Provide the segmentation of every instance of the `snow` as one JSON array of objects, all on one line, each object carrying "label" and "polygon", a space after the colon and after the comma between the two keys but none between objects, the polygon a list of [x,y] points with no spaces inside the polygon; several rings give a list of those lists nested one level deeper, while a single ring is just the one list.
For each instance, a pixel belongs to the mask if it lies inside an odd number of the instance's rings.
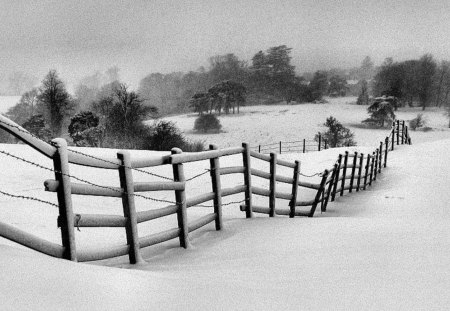
[{"label": "snow", "polygon": [[[446,310],[450,302],[450,260],[450,193],[448,189],[450,138],[442,112],[436,110],[427,112],[432,132],[411,132],[413,145],[399,147],[388,155],[388,165],[366,191],[346,195],[329,204],[326,214],[316,213],[315,218],[257,217],[247,220],[236,204],[224,207],[224,230],[215,232],[213,223],[190,235],[190,248],[179,248],[177,239],[145,249],[143,253],[146,263],[137,266],[129,265],[126,257],[94,264],[83,264],[50,258],[0,239],[0,264],[2,271],[0,282],[0,298],[2,310],[264,310]],[[32,201],[23,201],[0,196],[0,220],[55,242],[59,242],[59,231],[56,227],[56,208]],[[37,197],[56,203],[56,194],[43,192],[42,181],[53,177],[51,173],[1,155],[0,168],[2,175],[0,190]],[[76,231],[78,248],[93,248],[125,242],[125,236],[121,229],[99,229],[81,228],[81,232]],[[318,153],[280,155],[284,160],[301,160],[303,173],[314,173],[330,166],[344,149],[331,149]],[[74,197],[74,208],[77,213],[122,214],[120,199]],[[71,174],[102,184],[118,185],[118,172],[71,166]],[[0,145],[1,149],[52,168],[51,161],[24,145]],[[386,135],[386,131],[353,129],[359,133],[359,146],[350,149],[365,152],[371,151],[378,141],[369,135]],[[312,134],[324,120],[317,110],[300,105],[283,108],[312,110],[297,123],[311,125]],[[176,226],[176,218],[167,217],[138,228],[141,235]],[[352,112],[345,123],[350,124],[365,117],[358,106],[343,103],[326,104],[336,113],[349,107]],[[208,174],[188,183],[188,197],[210,191]],[[186,177],[194,176],[209,166],[207,161],[185,164]],[[252,124],[256,127],[267,120],[263,118],[252,120],[230,116],[222,119],[239,124]],[[83,148],[78,150],[96,155],[115,156],[116,150]],[[210,136],[225,144],[239,145],[232,140],[239,138],[228,133],[222,136]],[[206,208],[189,208],[188,214],[191,220],[211,211]],[[224,175],[223,186],[242,184],[242,178]],[[241,157],[221,158],[221,166],[240,165]],[[141,199],[136,202],[139,210],[163,206]],[[285,127],[285,115],[270,138],[277,139]],[[151,172],[171,177],[171,167],[163,167]],[[173,200],[173,193],[151,193],[159,198]],[[133,150],[132,157],[139,157],[156,153]],[[255,160],[252,164],[255,168],[267,169],[267,164]],[[135,174],[135,181],[149,180],[147,174]],[[243,199],[242,195],[223,199],[224,203]],[[267,198],[256,198],[256,204],[267,205]],[[412,118],[417,114],[406,110],[401,113]],[[255,142],[246,131],[242,139]],[[265,181],[254,178],[256,185],[264,186]],[[302,199],[314,193],[300,192]],[[279,105],[260,109],[281,109]],[[281,200],[276,203],[287,205],[286,201]],[[290,170],[281,174],[290,176]]]}]

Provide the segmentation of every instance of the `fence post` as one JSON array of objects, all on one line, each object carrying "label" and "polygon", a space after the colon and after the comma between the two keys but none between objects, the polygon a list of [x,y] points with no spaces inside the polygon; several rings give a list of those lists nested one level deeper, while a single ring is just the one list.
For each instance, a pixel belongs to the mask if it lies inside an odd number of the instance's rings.
[{"label": "fence post", "polygon": [[338,168],[338,164],[336,163],[335,163],[333,169],[332,175],[330,180],[327,192],[326,199],[321,211],[324,212],[326,212],[327,205],[329,200],[330,200],[330,196],[332,191],[332,187],[334,186],[337,172]]},{"label": "fence post", "polygon": [[402,137],[401,141],[402,145],[404,144],[405,140],[405,120],[402,120]]},{"label": "fence post", "polygon": [[319,131],[318,136],[318,151],[321,151],[321,134]]},{"label": "fence post", "polygon": [[364,154],[362,153],[361,152],[360,157],[358,173],[357,186],[356,191],[358,192],[360,189],[360,184],[362,173],[363,162]]},{"label": "fence post", "polygon": [[376,149],[375,156],[374,162],[375,160],[374,169],[374,176],[373,180],[376,180],[377,176],[378,166],[379,155],[379,151],[380,150]]},{"label": "fence post", "polygon": [[296,160],[294,169],[293,174],[292,194],[292,196],[289,206],[290,204],[290,212],[289,217],[291,218],[295,217],[295,213],[297,198],[298,191],[298,187],[300,168],[300,162]]},{"label": "fence post", "polygon": [[370,174],[369,182],[369,186],[371,186],[373,178],[374,165],[375,157],[375,152],[373,152],[373,154],[371,156],[371,161],[372,159],[371,163]]},{"label": "fence post", "polygon": [[366,190],[367,180],[367,179],[369,175],[370,160],[371,156],[369,153],[367,156],[367,159],[365,169],[364,183],[363,190]]},{"label": "fence post", "polygon": [[275,210],[276,196],[275,198],[276,190],[276,178],[277,154],[275,153],[270,153],[270,183],[269,204],[269,209],[270,209],[269,213],[269,217],[273,217],[276,215]]},{"label": "fence post", "polygon": [[338,183],[339,179],[340,172],[342,160],[342,154],[339,154],[338,159],[338,166],[335,177],[335,180],[332,193],[332,201],[336,200],[335,199],[337,188]]},{"label": "fence post", "polygon": [[388,149],[389,139],[390,138],[386,137],[385,142],[385,149],[384,153],[385,151],[384,160],[384,168],[386,168],[387,164]]},{"label": "fence post", "polygon": [[394,151],[395,137],[395,120],[392,125],[392,138],[391,151]]},{"label": "fence post", "polygon": [[355,152],[354,155],[352,166],[351,178],[350,183],[350,187],[349,191],[351,194],[353,186],[354,182],[354,178],[356,169],[356,165],[358,152]]},{"label": "fence post", "polygon": [[383,142],[380,142],[379,153],[379,158],[378,167],[379,173],[381,173],[382,167],[383,150]]},{"label": "fence post", "polygon": [[345,151],[344,164],[343,170],[343,174],[342,178],[341,187],[340,196],[343,196],[344,192],[344,188],[346,176],[347,167],[348,163],[348,156],[349,152],[347,151]]},{"label": "fence post", "polygon": [[77,261],[74,225],[74,216],[72,207],[70,174],[68,158],[67,143],[64,139],[60,138],[52,139],[52,144],[57,148],[57,152],[53,155],[53,161],[55,173],[55,179],[60,183],[57,191],[57,195],[59,210],[58,224],[61,230],[62,245],[64,249],[62,257],[69,260]]},{"label": "fence post", "polygon": [[252,205],[252,195],[251,170],[250,149],[248,144],[247,143],[243,143],[242,145],[244,149],[243,154],[244,177],[244,183],[246,188],[245,191],[245,196],[246,214],[246,218],[252,218],[253,216]]},{"label": "fence post", "polygon": [[259,145],[258,149],[258,153],[261,153],[261,145]]},{"label": "fence post", "polygon": [[305,150],[306,146],[306,139],[303,139],[303,153],[305,153],[306,149]]},{"label": "fence post", "polygon": [[327,141],[325,138],[324,142],[325,146],[324,145],[324,149],[328,149]]},{"label": "fence post", "polygon": [[[210,172],[212,184],[212,190],[214,194],[214,212],[216,215],[215,224],[216,230],[221,230],[223,226],[222,217],[222,194],[220,174],[220,166],[219,157],[210,159]],[[219,148],[215,145],[211,144],[209,147],[210,150],[216,150]]]},{"label": "fence post", "polygon": [[397,141],[397,145],[399,145],[400,141],[399,143],[400,129],[400,120],[396,120],[396,131]]},{"label": "fence post", "polygon": [[[175,194],[176,204],[178,205],[177,216],[178,226],[180,230],[179,240],[181,247],[186,248],[189,246],[188,233],[188,227],[186,199],[186,194],[184,189],[182,190],[175,190]],[[178,164],[172,164],[173,170],[173,176],[175,182],[185,182],[185,178],[183,164],[182,163]],[[171,148],[171,155],[177,154],[181,154],[182,150],[178,148]]]},{"label": "fence post", "polygon": [[325,185],[329,172],[328,170],[325,170],[323,174],[321,182],[318,190],[315,197],[312,207],[308,216],[309,217],[313,217],[315,211],[318,203],[322,194],[324,191]]},{"label": "fence post", "polygon": [[137,224],[137,217],[134,198],[134,186],[129,152],[125,151],[121,151],[117,153],[117,158],[121,161],[121,165],[119,168],[120,185],[123,191],[122,194],[122,200],[123,212],[126,219],[125,229],[126,231],[127,244],[129,245],[129,260],[131,264],[139,263],[143,261],[140,252],[139,238]]}]

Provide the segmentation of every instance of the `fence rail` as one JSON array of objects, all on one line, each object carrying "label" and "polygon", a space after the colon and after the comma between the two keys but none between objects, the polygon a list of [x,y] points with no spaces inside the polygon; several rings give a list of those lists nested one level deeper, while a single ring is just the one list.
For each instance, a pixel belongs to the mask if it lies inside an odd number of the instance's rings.
[{"label": "fence rail", "polygon": [[260,154],[279,153],[279,154],[292,152],[303,153],[319,151],[330,148],[327,140],[323,139],[322,134],[319,132],[317,136],[317,140],[309,140],[305,139],[296,141],[280,141],[276,143],[265,144],[261,144],[251,147],[252,151],[254,151]]},{"label": "fence rail", "polygon": [[[61,230],[62,246],[37,237],[4,223],[0,223],[0,236],[51,256],[77,261],[90,261],[128,255],[130,263],[142,262],[141,249],[173,239],[178,238],[181,247],[188,247],[190,233],[214,221],[216,230],[222,230],[222,198],[233,195],[244,194],[245,200],[226,204],[239,204],[241,211],[245,211],[247,219],[253,217],[253,213],[263,213],[273,217],[277,215],[313,217],[319,203],[321,211],[325,213],[329,201],[334,201],[337,195],[342,196],[346,192],[365,190],[372,182],[386,165],[388,152],[394,150],[394,146],[411,142],[405,122],[395,121],[389,135],[372,154],[350,153],[340,154],[334,165],[322,172],[309,176],[301,174],[301,164],[297,160],[293,163],[279,159],[276,153],[264,154],[255,151],[245,142],[242,147],[219,149],[212,144],[208,151],[185,154],[178,148],[173,149],[171,155],[134,160],[127,151],[118,151],[116,159],[95,157],[76,151],[70,152],[64,139],[54,139],[51,145],[41,141],[16,124],[0,115],[0,127],[6,130],[53,160],[55,178],[44,182],[45,190],[57,193],[59,213],[58,224]],[[118,245],[94,251],[76,250],[74,227],[117,227],[124,228],[127,240],[127,245]],[[72,195],[122,197],[123,215],[75,214],[72,209]],[[120,187],[108,187],[92,184],[72,183],[69,164],[119,170]],[[210,166],[209,171],[212,187],[211,192],[188,198],[184,168],[185,163],[201,161],[209,160]],[[169,204],[165,207],[136,212],[135,199],[137,192],[175,191],[175,202],[157,200]],[[177,227],[145,236],[139,236],[137,224],[174,214],[177,214]],[[143,171],[168,180],[161,182],[133,182],[133,170],[170,164],[173,174],[171,178]],[[195,220],[188,222],[187,214],[190,207],[201,205],[209,201],[213,201],[210,212]],[[231,174],[242,175],[242,184],[229,188],[222,187],[221,176]],[[242,155],[242,166],[221,167],[219,160],[225,156]],[[270,166],[269,172],[251,168],[252,158],[268,162]],[[301,188],[316,190],[314,199],[306,200],[297,196]],[[254,186],[251,180],[255,177],[266,179],[270,184],[268,189]],[[253,195],[261,196],[269,198],[267,206],[253,204]],[[318,184],[300,180],[301,175],[309,177],[317,175],[321,177]],[[278,191],[277,182],[291,185],[291,192]],[[279,166],[293,170],[291,176],[280,175],[277,171]],[[285,206],[276,206],[276,198],[288,201]],[[323,142],[319,139],[318,150]]]}]

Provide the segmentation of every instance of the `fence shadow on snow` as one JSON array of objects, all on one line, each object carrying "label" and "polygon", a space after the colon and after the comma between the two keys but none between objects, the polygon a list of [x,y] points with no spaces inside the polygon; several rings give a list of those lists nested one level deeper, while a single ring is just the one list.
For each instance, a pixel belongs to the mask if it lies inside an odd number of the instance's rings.
[{"label": "fence shadow on snow", "polygon": [[[268,214],[271,218],[277,215],[313,217],[319,204],[322,212],[326,212],[327,204],[345,193],[363,190],[372,183],[387,164],[388,152],[394,150],[395,145],[412,143],[405,122],[395,121],[389,135],[372,154],[352,153],[340,154],[335,164],[317,175],[321,177],[318,184],[300,181],[300,162],[291,163],[277,158],[277,153],[264,154],[254,151],[245,142],[241,147],[220,149],[211,144],[209,151],[193,153],[184,153],[178,148],[173,148],[170,155],[149,157],[144,159],[132,159],[128,151],[119,151],[116,158],[95,157],[68,148],[65,140],[58,138],[47,144],[5,117],[0,115],[0,127],[49,158],[53,160],[55,178],[44,182],[46,191],[56,192],[59,214],[57,221],[61,231],[62,245],[51,242],[14,227],[0,221],[0,236],[50,256],[76,261],[93,261],[128,255],[131,264],[142,262],[141,249],[173,239],[178,238],[181,247],[188,247],[190,233],[214,221],[216,230],[223,228],[222,213],[223,197],[244,193],[245,199],[240,202],[232,202],[227,204],[244,203],[239,206],[248,219],[256,213]],[[117,227],[124,228],[126,235],[126,244],[114,246],[105,249],[86,251],[76,249],[74,227]],[[122,199],[123,215],[74,214],[72,206],[72,195],[118,197]],[[188,197],[183,163],[209,160],[212,191],[195,197]],[[119,170],[120,187],[111,187],[95,184],[70,174],[70,165],[78,165],[111,170]],[[145,236],[138,235],[138,224],[150,221],[176,213],[178,227]],[[136,211],[135,197],[141,197],[170,204],[161,208]],[[187,214],[190,207],[201,205],[212,200],[209,213],[193,221],[188,222]],[[151,199],[139,193],[156,191],[174,191],[175,201]],[[133,171],[138,171],[164,178],[165,182],[133,182]],[[222,187],[221,175],[242,174],[242,185],[226,188]],[[141,170],[165,165],[172,166],[173,177],[169,178]],[[242,154],[242,166],[221,167],[220,158]],[[300,188],[311,189],[315,192],[314,199],[307,201],[299,201],[298,194]],[[269,172],[252,168],[252,158],[270,163]],[[262,178],[269,181],[269,189],[253,186],[252,177]],[[254,195],[268,197],[268,206],[259,206],[252,203]],[[292,169],[292,176],[283,176],[276,173],[279,166]],[[291,192],[280,192],[277,188],[277,182],[290,185]],[[283,199],[289,201],[287,210],[276,206],[276,199]],[[4,151],[0,152],[16,159],[21,159]],[[3,195],[17,196],[0,191]],[[38,199],[31,198],[35,200],[52,204]]]}]

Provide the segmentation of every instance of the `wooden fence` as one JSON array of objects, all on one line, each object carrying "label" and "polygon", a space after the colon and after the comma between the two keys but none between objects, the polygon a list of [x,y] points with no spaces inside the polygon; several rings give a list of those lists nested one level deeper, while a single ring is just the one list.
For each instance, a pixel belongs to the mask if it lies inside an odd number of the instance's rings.
[{"label": "wooden fence", "polygon": [[[57,193],[59,211],[58,224],[61,230],[62,246],[45,240],[7,224],[0,222],[0,236],[50,256],[77,261],[93,261],[128,255],[131,264],[142,262],[141,249],[173,239],[178,238],[181,247],[188,247],[190,233],[212,222],[217,230],[222,229],[222,198],[242,193],[246,196],[241,208],[249,219],[256,213],[264,213],[272,217],[276,215],[301,216],[313,217],[318,205],[325,211],[329,200],[334,201],[337,194],[341,196],[347,191],[366,189],[386,165],[388,151],[394,149],[395,143],[402,144],[411,142],[404,122],[395,121],[389,135],[372,154],[367,155],[347,152],[339,157],[333,167],[321,173],[321,181],[317,184],[300,181],[300,162],[291,163],[277,158],[276,152],[267,155],[252,151],[249,145],[244,143],[242,147],[219,149],[212,144],[209,151],[193,153],[184,153],[178,148],[172,149],[171,155],[157,156],[136,160],[132,159],[128,151],[119,151],[116,158],[97,158],[80,153],[69,152],[66,141],[62,139],[54,139],[50,145],[33,136],[16,124],[0,115],[0,127],[4,129],[48,157],[53,159],[55,178],[44,182],[45,190]],[[123,227],[126,234],[126,244],[114,246],[102,250],[88,251],[80,251],[76,249],[74,227]],[[117,215],[75,214],[72,207],[72,195],[115,197],[122,197],[123,216]],[[106,187],[71,182],[70,164],[113,170],[119,170],[120,187]],[[187,163],[209,160],[212,191],[195,197],[188,197],[183,164]],[[135,196],[140,192],[151,192],[154,191],[174,191],[176,201],[166,207],[141,211],[136,211]],[[164,165],[172,166],[173,175],[172,180],[165,182],[133,182],[133,170]],[[178,226],[161,232],[139,237],[138,224],[166,216],[176,214]],[[189,208],[209,201],[213,202],[211,212],[198,219],[188,223],[187,214]],[[223,188],[221,184],[221,175],[238,174],[243,175],[242,184],[231,188]],[[242,154],[242,166],[221,167],[220,158]],[[313,200],[301,201],[298,196],[299,188],[313,189],[316,193]],[[255,158],[270,163],[270,171],[266,172],[252,168],[251,161]],[[270,184],[269,189],[253,186],[252,181],[253,176],[269,180]],[[260,206],[253,204],[253,195],[269,197],[268,206]],[[292,176],[284,176],[277,174],[277,166],[292,168]],[[277,182],[291,185],[291,191],[287,193],[278,191]],[[289,200],[288,209],[283,209],[276,206],[276,199]],[[297,210],[297,207],[309,207],[309,212]]]},{"label": "wooden fence", "polygon": [[260,153],[267,154],[272,152],[281,154],[284,153],[303,153],[319,151],[329,148],[328,142],[322,136],[320,131],[317,136],[317,140],[309,140],[305,139],[294,141],[280,141],[276,143],[266,144],[261,144],[251,147],[251,149]]}]

